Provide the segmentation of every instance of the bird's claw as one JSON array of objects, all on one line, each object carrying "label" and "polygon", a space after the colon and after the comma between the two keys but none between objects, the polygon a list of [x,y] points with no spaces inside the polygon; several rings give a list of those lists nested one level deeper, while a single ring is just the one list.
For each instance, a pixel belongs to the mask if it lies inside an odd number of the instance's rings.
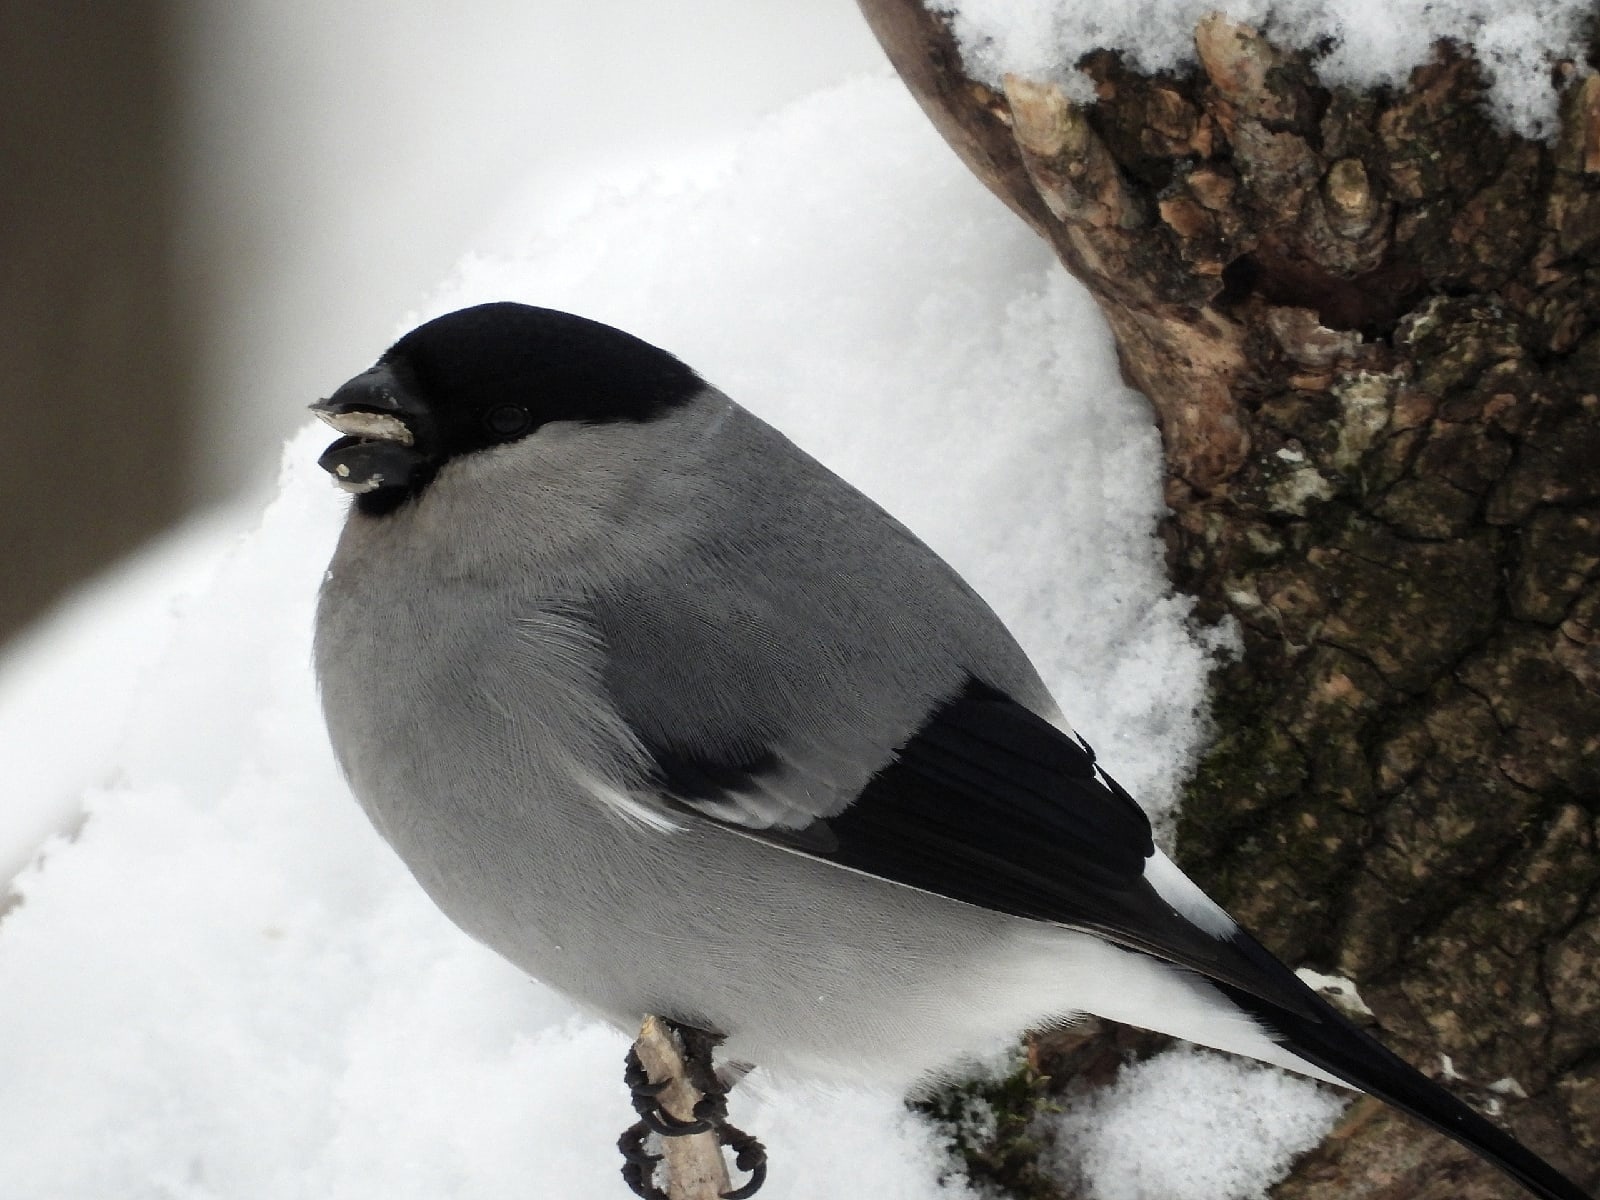
[{"label": "bird's claw", "polygon": [[671,1200],[654,1182],[654,1169],[663,1156],[649,1152],[645,1143],[651,1131],[642,1120],[630,1127],[619,1137],[617,1145],[625,1161],[621,1171],[624,1181],[641,1200]]},{"label": "bird's claw", "polygon": [[662,1159],[662,1155],[651,1152],[645,1144],[650,1132],[643,1122],[637,1122],[622,1134],[617,1143],[618,1148],[625,1160],[643,1167],[651,1167]]},{"label": "bird's claw", "polygon": [[620,1173],[631,1190],[643,1200],[669,1200],[654,1180],[654,1171],[662,1156],[648,1151],[645,1140],[653,1133],[663,1137],[678,1137],[715,1131],[719,1144],[732,1150],[736,1168],[751,1176],[741,1187],[721,1194],[723,1200],[749,1200],[763,1185],[767,1170],[766,1149],[760,1141],[727,1122],[727,1097],[712,1068],[712,1051],[718,1037],[680,1026],[690,1077],[703,1094],[693,1108],[691,1121],[680,1121],[663,1110],[658,1099],[669,1083],[651,1081],[635,1050],[630,1048],[625,1061],[624,1081],[630,1089],[632,1106],[641,1119],[619,1137],[618,1147],[625,1161]]},{"label": "bird's claw", "polygon": [[680,1121],[669,1114],[660,1106],[658,1098],[668,1085],[668,1081],[652,1082],[634,1050],[630,1048],[625,1061],[624,1081],[630,1089],[632,1106],[640,1118],[640,1123],[650,1131],[666,1137],[685,1136],[707,1132],[714,1128],[713,1122],[702,1115],[697,1104],[692,1121]]},{"label": "bird's claw", "polygon": [[658,1096],[668,1085],[669,1081],[651,1082],[647,1072],[637,1054],[636,1049],[630,1047],[625,1060],[624,1081],[635,1098],[642,1096],[653,1097]]},{"label": "bird's claw", "polygon": [[743,1186],[721,1194],[722,1200],[748,1200],[763,1186],[767,1170],[766,1149],[758,1139],[724,1121],[718,1127],[719,1143],[734,1151],[734,1162],[737,1169],[749,1173],[750,1177]]},{"label": "bird's claw", "polygon": [[709,1093],[696,1103],[692,1111],[695,1120],[706,1123],[708,1127],[722,1128],[726,1123],[728,1114],[726,1094],[721,1093]]},{"label": "bird's claw", "polygon": [[708,1132],[716,1127],[710,1122],[703,1120],[680,1122],[671,1117],[658,1107],[640,1107],[636,1105],[635,1109],[640,1115],[641,1123],[651,1131],[663,1137],[673,1137],[688,1136]]}]

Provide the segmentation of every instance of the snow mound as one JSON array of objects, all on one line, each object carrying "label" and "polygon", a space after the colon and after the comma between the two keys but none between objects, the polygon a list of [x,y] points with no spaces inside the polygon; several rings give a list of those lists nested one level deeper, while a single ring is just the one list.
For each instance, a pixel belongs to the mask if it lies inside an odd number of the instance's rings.
[{"label": "snow mound", "polygon": [[1182,1046],[1123,1070],[1111,1087],[1080,1097],[1051,1122],[1056,1145],[1055,1165],[1063,1177],[1083,1180],[1090,1200],[1258,1200],[1286,1172],[1297,1156],[1316,1146],[1343,1110],[1345,1100],[1335,1091],[1256,1063]]},{"label": "snow mound", "polygon": [[1318,51],[1316,68],[1324,84],[1359,89],[1403,85],[1413,68],[1431,61],[1435,42],[1445,38],[1470,47],[1489,77],[1488,107],[1505,126],[1528,137],[1548,137],[1556,128],[1556,96],[1550,70],[1558,60],[1583,61],[1586,23],[1595,19],[1590,0],[1543,0],[1535,5],[1507,5],[1501,0],[1143,0],[1122,4],[1088,3],[1084,0],[955,0],[940,7],[951,13],[968,71],[995,86],[1006,73],[1063,83],[1077,100],[1092,97],[1086,79],[1072,69],[1079,56],[1093,49],[1118,50],[1145,72],[1174,71],[1194,64],[1193,32],[1201,19],[1214,12],[1265,31],[1277,45]]},{"label": "snow mound", "polygon": [[[614,1138],[633,1119],[619,1075],[625,1041],[471,942],[438,914],[366,822],[338,776],[322,728],[308,659],[314,599],[345,503],[313,463],[330,435],[308,428],[287,445],[277,495],[252,532],[197,546],[158,635],[134,657],[97,650],[82,670],[103,670],[118,729],[75,747],[67,736],[13,748],[42,788],[76,787],[85,821],[33,857],[0,924],[0,1193],[57,1200],[226,1197],[230,1200],[623,1195]],[[623,326],[668,347],[873,494],[946,553],[1012,623],[1105,763],[1158,810],[1168,803],[1197,743],[1208,652],[1165,582],[1157,542],[1159,445],[1145,404],[1120,384],[1109,337],[1091,303],[1031,235],[966,174],[893,79],[875,78],[796,104],[696,168],[597,197],[590,211],[552,229],[537,209],[522,215],[518,242],[471,257],[422,314],[496,297],[564,307]],[[895,1200],[959,1200],[940,1137],[889,1094],[824,1091],[757,1073],[734,1094],[732,1118],[771,1147],[770,1200],[861,1194]],[[1118,1151],[1130,1171],[1167,1151],[1148,1144]],[[1232,1135],[1226,1153],[1253,1162],[1257,1148]]]}]

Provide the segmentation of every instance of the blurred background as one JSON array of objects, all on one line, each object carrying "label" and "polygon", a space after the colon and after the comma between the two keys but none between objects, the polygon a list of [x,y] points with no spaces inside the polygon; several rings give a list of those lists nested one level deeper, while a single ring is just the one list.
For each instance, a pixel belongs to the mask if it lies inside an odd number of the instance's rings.
[{"label": "blurred background", "polygon": [[0,1],[0,323],[0,439],[8,465],[0,480],[0,654],[82,584],[196,512],[251,511],[268,492],[283,437],[304,421],[306,405],[370,362],[404,327],[408,315],[510,205],[548,212],[551,231],[599,179],[624,189],[660,159],[716,144],[763,113],[832,82],[886,67],[851,0],[581,0],[438,2],[427,0],[122,0],[118,3]]}]

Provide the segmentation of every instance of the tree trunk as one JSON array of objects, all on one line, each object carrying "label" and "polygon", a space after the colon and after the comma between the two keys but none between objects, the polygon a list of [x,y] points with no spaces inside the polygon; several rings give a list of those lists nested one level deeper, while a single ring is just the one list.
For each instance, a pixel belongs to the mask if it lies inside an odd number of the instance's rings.
[{"label": "tree trunk", "polygon": [[[1053,86],[1011,78],[998,93],[967,78],[946,26],[914,0],[859,0],[897,70],[966,164],[1047,241],[1097,298],[1116,336],[1126,377],[1152,400],[1165,440],[1169,568],[1205,619],[1238,622],[1244,653],[1213,680],[1214,738],[1182,807],[1177,850],[1186,869],[1288,961],[1353,978],[1391,1045],[1435,1075],[1453,1065],[1456,1089],[1490,1102],[1526,1143],[1591,1187],[1600,1173],[1600,331],[1600,77],[1567,73],[1560,138],[1549,146],[1505,133],[1484,114],[1476,63],[1446,46],[1400,90],[1362,93],[1320,87],[1306,60],[1214,15],[1195,30],[1200,67],[1181,77],[1137,75],[1110,52],[1085,56],[1099,99],[1079,108]],[[1406,1119],[1361,1104],[1277,1192],[1291,1197],[1514,1197],[1516,1186]]]},{"label": "tree trunk", "polygon": [[130,0],[101,4],[80,2],[3,4],[0,8],[0,306],[0,560],[0,641],[19,631],[74,586],[170,525],[191,505],[198,409],[195,369],[200,340],[182,285],[184,174],[180,130],[184,99],[179,74],[186,7],[166,0]]}]

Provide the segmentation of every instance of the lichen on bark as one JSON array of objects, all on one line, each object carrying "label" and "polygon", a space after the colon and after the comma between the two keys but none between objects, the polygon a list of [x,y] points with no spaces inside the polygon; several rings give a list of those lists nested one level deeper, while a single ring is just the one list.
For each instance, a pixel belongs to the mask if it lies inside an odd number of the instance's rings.
[{"label": "lichen on bark", "polygon": [[[1562,125],[1551,145],[1500,130],[1483,108],[1478,65],[1447,44],[1402,87],[1361,93],[1321,86],[1307,57],[1213,14],[1196,28],[1196,68],[1177,76],[1144,76],[1103,50],[1083,57],[1097,100],[1079,107],[1049,83],[1009,78],[998,92],[964,76],[949,30],[915,0],[860,0],[896,68],[957,152],[1095,294],[1116,337],[1127,377],[1153,401],[1166,448],[1169,568],[1204,620],[1238,622],[1244,651],[1213,682],[1214,737],[1188,789],[1179,825],[1179,860],[1284,958],[1357,979],[1387,1041],[1428,1071],[1452,1063],[1458,1089],[1481,1096],[1528,1143],[1591,1187],[1600,1173],[1600,534],[1600,77],[1562,67]],[[1409,1122],[1364,1105],[1278,1190],[1281,1196],[1517,1196],[1516,1187]]]}]

